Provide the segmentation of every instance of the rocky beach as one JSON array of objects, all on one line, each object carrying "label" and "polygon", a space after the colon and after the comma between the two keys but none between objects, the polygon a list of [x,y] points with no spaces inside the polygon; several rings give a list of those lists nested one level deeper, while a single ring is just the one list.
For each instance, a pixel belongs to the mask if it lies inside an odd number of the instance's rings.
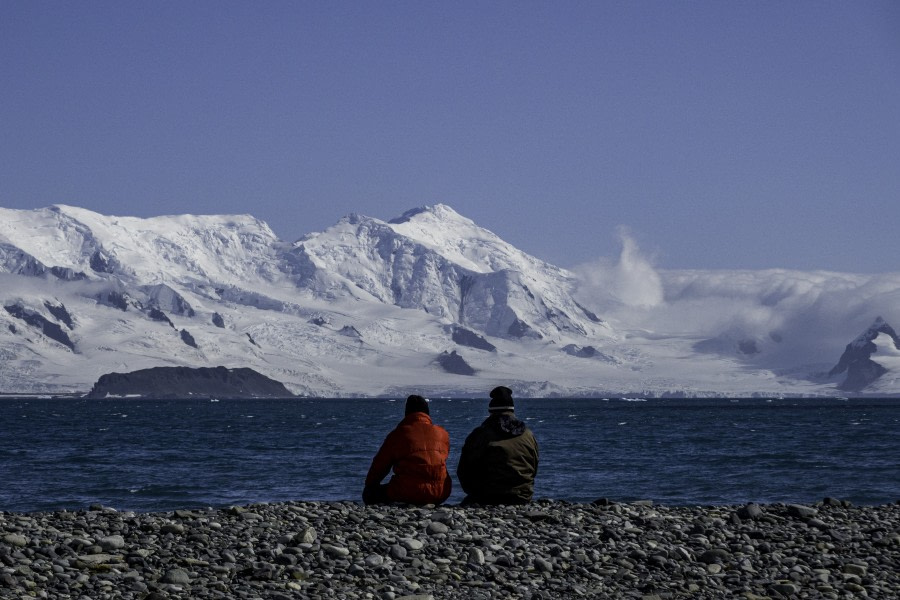
[{"label": "rocky beach", "polygon": [[791,504],[691,507],[654,506],[651,502],[616,503],[601,499],[588,505],[544,500],[523,506],[483,507],[415,507],[395,505],[368,507],[352,502],[290,502],[138,514],[96,505],[85,510],[38,513],[0,513],[0,598],[271,598],[475,599],[480,598],[639,598],[645,600],[676,598],[900,598],[900,504],[861,507],[830,498],[810,506]]}]

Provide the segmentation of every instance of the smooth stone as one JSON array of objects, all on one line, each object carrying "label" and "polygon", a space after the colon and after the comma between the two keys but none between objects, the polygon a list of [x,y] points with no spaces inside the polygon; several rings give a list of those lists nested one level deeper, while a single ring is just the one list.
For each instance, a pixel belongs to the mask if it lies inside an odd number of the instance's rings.
[{"label": "smooth stone", "polygon": [[161,579],[161,582],[176,585],[188,585],[192,582],[190,576],[186,570],[175,568],[177,569],[171,569],[166,572]]},{"label": "smooth stone", "polygon": [[376,554],[371,554],[364,559],[364,563],[367,567],[372,568],[378,567],[384,565],[384,557],[380,555]]},{"label": "smooth stone", "polygon": [[125,547],[125,541],[123,535],[113,535],[99,539],[98,545],[106,552],[113,550],[118,550]]},{"label": "smooth stone", "polygon": [[317,533],[315,529],[311,527],[307,527],[299,534],[294,538],[294,543],[307,544],[311,544],[315,541],[317,537]]},{"label": "smooth stone", "polygon": [[480,548],[471,548],[468,552],[468,563],[471,564],[480,566],[485,564],[485,556],[483,552]]},{"label": "smooth stone", "polygon": [[795,594],[799,592],[799,587],[793,583],[783,582],[778,582],[771,585],[771,589],[776,592],[785,596],[790,596]]},{"label": "smooth stone", "polygon": [[553,564],[549,561],[541,557],[536,557],[533,562],[535,567],[538,571],[543,572],[549,573],[553,571]]},{"label": "smooth stone", "polygon": [[12,546],[19,547],[24,547],[28,544],[28,540],[25,536],[18,534],[6,534],[3,539],[6,543]]},{"label": "smooth stone", "polygon": [[417,540],[413,538],[403,538],[400,542],[407,550],[414,551],[421,550],[424,546],[424,542]]},{"label": "smooth stone", "polygon": [[807,506],[796,504],[790,504],[787,508],[788,514],[793,517],[801,519],[806,519],[814,517],[818,514],[818,510]]},{"label": "smooth stone", "polygon": [[753,520],[757,519],[763,515],[763,511],[759,505],[755,503],[750,503],[745,506],[737,510],[737,515],[744,520]]},{"label": "smooth stone", "polygon": [[425,531],[430,535],[445,534],[449,531],[449,527],[445,524],[440,522],[430,522]]},{"label": "smooth stone", "polygon": [[349,549],[344,547],[331,544],[323,544],[322,547],[323,551],[324,551],[332,556],[340,558],[348,556],[350,553]]}]

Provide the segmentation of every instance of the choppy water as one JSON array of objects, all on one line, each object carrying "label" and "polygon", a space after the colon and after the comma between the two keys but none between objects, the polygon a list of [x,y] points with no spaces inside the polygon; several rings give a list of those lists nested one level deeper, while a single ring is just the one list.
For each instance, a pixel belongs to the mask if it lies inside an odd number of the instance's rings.
[{"label": "choppy water", "polygon": [[[142,511],[286,500],[358,500],[369,464],[386,434],[402,418],[403,400],[301,400],[211,401],[8,399],[0,400],[0,511],[29,511],[83,508],[92,503]],[[660,503],[681,505],[756,502],[809,502],[830,496],[872,505],[900,500],[900,400],[650,400],[640,402],[554,399],[550,400],[517,400],[517,414],[528,421],[540,444],[541,460],[535,496],[575,501],[651,499]],[[466,434],[486,417],[486,400],[432,400],[432,419],[447,429],[451,437],[450,465],[455,487],[450,504],[462,499],[454,469]]]}]

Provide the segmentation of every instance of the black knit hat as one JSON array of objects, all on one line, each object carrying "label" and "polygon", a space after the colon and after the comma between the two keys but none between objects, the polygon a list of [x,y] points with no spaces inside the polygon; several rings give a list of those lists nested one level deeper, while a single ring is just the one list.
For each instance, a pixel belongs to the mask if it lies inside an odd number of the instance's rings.
[{"label": "black knit hat", "polygon": [[426,414],[430,414],[429,411],[428,400],[419,395],[410,395],[407,399],[405,410],[405,414],[408,415],[415,412],[421,412]]},{"label": "black knit hat", "polygon": [[510,388],[503,386],[499,386],[490,391],[490,396],[491,400],[489,404],[489,412],[512,411],[514,410],[514,404],[512,396],[512,392]]}]

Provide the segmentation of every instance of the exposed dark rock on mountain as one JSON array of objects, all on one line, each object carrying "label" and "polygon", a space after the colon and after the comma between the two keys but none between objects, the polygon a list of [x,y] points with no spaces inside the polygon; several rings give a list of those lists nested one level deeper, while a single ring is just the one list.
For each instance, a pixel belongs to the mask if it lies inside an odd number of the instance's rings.
[{"label": "exposed dark rock on mountain", "polygon": [[361,339],[362,337],[361,333],[352,325],[347,325],[342,328],[339,332],[340,334],[357,339]]},{"label": "exposed dark rock on mountain", "polygon": [[114,273],[115,263],[112,261],[99,250],[97,250],[92,255],[89,262],[91,269],[98,273]]},{"label": "exposed dark rock on mountain", "polygon": [[249,333],[244,334],[246,335],[250,343],[255,346],[259,347],[259,345]]},{"label": "exposed dark rock on mountain", "polygon": [[603,321],[594,313],[579,303],[575,302],[575,304],[587,317],[587,318],[596,323],[602,323]]},{"label": "exposed dark rock on mountain", "polygon": [[844,391],[858,392],[863,390],[887,372],[886,368],[869,358],[878,351],[874,340],[881,334],[886,334],[892,341],[896,349],[900,350],[900,338],[892,327],[879,316],[870,327],[847,346],[838,363],[829,371],[829,376],[835,376],[847,371],[847,378],[836,387]]},{"label": "exposed dark rock on mountain", "polygon": [[457,344],[491,352],[496,352],[496,347],[481,336],[465,328],[456,326],[452,330],[452,340]]},{"label": "exposed dark rock on mountain", "polygon": [[196,348],[198,348],[197,344],[195,340],[191,334],[185,329],[180,330],[180,336],[183,342],[187,345]]},{"label": "exposed dark rock on mountain", "polygon": [[228,369],[220,366],[213,368],[158,367],[125,373],[112,373],[101,376],[86,397],[91,398],[101,398],[109,396],[135,396],[155,398],[219,398],[223,399],[244,398],[280,398],[293,397],[292,393],[281,383],[267,377],[249,368]]},{"label": "exposed dark rock on mountain", "polygon": [[151,308],[148,313],[148,315],[152,320],[167,323],[174,328],[174,325],[167,315],[162,311],[157,308]]},{"label": "exposed dark rock on mountain", "polygon": [[595,347],[591,346],[586,346],[582,347],[575,344],[569,344],[562,348],[563,351],[570,355],[581,358],[591,358],[597,355],[598,353]]},{"label": "exposed dark rock on mountain", "polygon": [[18,275],[31,276],[38,276],[43,274],[46,270],[45,265],[28,253],[23,251],[12,244],[4,243],[0,243],[0,270]]},{"label": "exposed dark rock on mountain", "polygon": [[89,277],[83,272],[74,270],[70,268],[64,267],[54,266],[49,269],[50,273],[59,279],[67,281],[80,281],[85,280]]},{"label": "exposed dark rock on mountain", "polygon": [[8,243],[0,243],[0,272],[5,271],[13,274],[34,277],[40,277],[49,273],[61,280],[70,281],[84,280],[88,277],[82,272],[73,269],[56,266],[48,266],[30,254]]},{"label": "exposed dark rock on mountain", "polygon": [[425,212],[427,208],[421,207],[416,207],[418,208],[411,209],[404,212],[401,216],[391,219],[388,223],[396,224],[400,224],[405,223],[409,221],[414,217]]},{"label": "exposed dark rock on mountain", "polygon": [[467,363],[461,355],[460,356],[455,350],[451,352],[444,352],[439,355],[436,360],[439,365],[446,371],[454,374],[470,376],[475,374],[476,370]]},{"label": "exposed dark rock on mountain", "polygon": [[96,298],[98,303],[108,306],[116,308],[123,311],[127,311],[129,304],[133,304],[133,300],[126,294],[113,290],[97,294]]},{"label": "exposed dark rock on mountain", "polygon": [[216,327],[223,328],[225,327],[224,317],[217,312],[212,315],[212,322]]},{"label": "exposed dark rock on mountain", "polygon": [[64,305],[61,303],[57,306],[45,300],[44,305],[51,314],[59,321],[65,324],[70,330],[74,329],[74,323],[71,316]]},{"label": "exposed dark rock on mountain", "polygon": [[544,337],[521,319],[516,319],[509,327],[507,333],[514,338],[530,338],[541,339]]},{"label": "exposed dark rock on mountain", "polygon": [[149,298],[148,302],[150,306],[169,313],[187,317],[191,317],[195,316],[195,312],[191,305],[184,297],[169,286],[164,284],[159,284],[152,286],[148,286],[145,290]]},{"label": "exposed dark rock on mountain", "polygon": [[61,327],[56,323],[51,322],[41,315],[25,308],[20,304],[4,306],[5,310],[12,316],[39,330],[47,337],[69,348],[74,351],[75,345]]}]

